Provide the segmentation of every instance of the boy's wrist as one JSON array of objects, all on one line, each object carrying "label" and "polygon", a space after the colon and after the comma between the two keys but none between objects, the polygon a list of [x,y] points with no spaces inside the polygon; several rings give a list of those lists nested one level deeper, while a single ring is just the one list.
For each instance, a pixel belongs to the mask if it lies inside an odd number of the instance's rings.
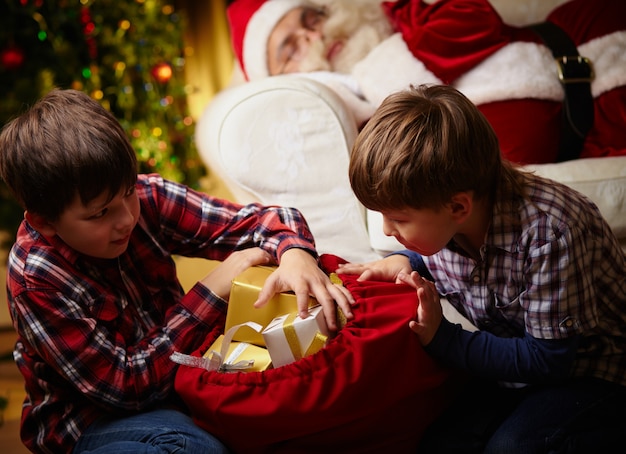
[{"label": "boy's wrist", "polygon": [[[317,262],[319,258],[317,252],[314,250],[300,246],[291,246],[283,251],[279,258],[279,265],[286,258],[291,261],[291,257],[297,256],[306,258],[308,255],[312,258]],[[307,255],[299,255],[304,252]]]},{"label": "boy's wrist", "polygon": [[226,314],[228,306],[228,301],[215,293],[215,292],[200,281],[198,281],[181,300],[181,304],[191,313],[204,322],[206,321],[202,314],[208,311],[216,311],[221,314]]},{"label": "boy's wrist", "polygon": [[442,317],[441,321],[430,342],[424,345],[426,352],[435,357],[440,357],[447,347],[448,340],[455,336],[456,324],[449,321],[444,317]]}]

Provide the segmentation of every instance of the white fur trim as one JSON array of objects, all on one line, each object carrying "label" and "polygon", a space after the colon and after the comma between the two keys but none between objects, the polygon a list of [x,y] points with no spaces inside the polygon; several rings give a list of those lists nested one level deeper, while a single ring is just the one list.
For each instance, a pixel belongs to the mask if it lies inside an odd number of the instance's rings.
[{"label": "white fur trim", "polygon": [[591,85],[593,97],[596,97],[616,87],[626,85],[626,31],[620,31],[592,40],[578,47],[580,54],[591,59],[594,69],[595,77]]},{"label": "white fur trim", "polygon": [[270,35],[276,25],[285,14],[291,10],[303,5],[303,0],[269,0],[264,3],[250,19],[248,23],[244,37],[242,55],[243,53],[244,69],[249,80],[253,80],[263,78],[269,76],[267,61],[267,43]]},{"label": "white fur trim", "polygon": [[456,80],[452,85],[463,93],[476,104],[481,104],[508,99],[535,98],[554,100],[559,100],[563,98],[563,90],[556,74],[556,65],[551,53],[545,46],[533,43],[523,42],[515,42],[502,48]]},{"label": "white fur trim", "polygon": [[[453,85],[476,104],[480,104],[511,99],[532,98],[559,101],[563,99],[563,90],[556,73],[556,65],[551,53],[545,46],[527,42],[516,42],[502,48],[456,80]],[[379,105],[392,92],[407,88],[411,84],[434,83],[442,83],[438,78],[413,56],[398,33],[386,40],[369,53],[367,57],[355,66],[353,74],[357,79],[366,98],[375,105]],[[615,87],[626,85],[626,32],[620,31],[593,40],[579,46],[579,53],[592,61],[596,77],[592,82],[592,93],[595,97]]]},{"label": "white fur trim", "polygon": [[359,83],[363,95],[373,104],[377,106],[390,94],[396,91],[408,88],[410,84],[432,83],[441,84],[441,80],[425,67],[423,63],[415,58],[406,45],[400,33],[396,33],[385,40],[377,46],[362,60],[354,66],[352,74]]},{"label": "white fur trim", "polygon": [[[517,42],[506,46],[489,57],[455,81],[453,85],[476,104],[512,99],[532,98],[559,101],[563,99],[563,89],[556,74],[556,65],[551,53],[545,46],[532,43]],[[593,97],[595,97],[617,86],[626,85],[626,32],[619,31],[593,40],[578,46],[579,54],[592,60],[595,76],[591,85]]]}]

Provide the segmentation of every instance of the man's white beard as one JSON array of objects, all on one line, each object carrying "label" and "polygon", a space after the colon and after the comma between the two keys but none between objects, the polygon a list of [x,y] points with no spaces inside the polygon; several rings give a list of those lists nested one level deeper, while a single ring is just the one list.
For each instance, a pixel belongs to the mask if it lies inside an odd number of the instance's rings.
[{"label": "man's white beard", "polygon": [[[306,57],[301,61],[300,70],[304,72],[321,71],[332,71],[342,73],[350,73],[353,66],[362,59],[377,45],[392,33],[391,26],[383,11],[380,0],[316,0],[315,4],[325,7],[328,13],[328,18],[323,28],[323,40],[318,40],[312,43]],[[338,54],[334,57],[332,65],[327,59],[328,45],[339,40],[344,41],[344,46]]]}]

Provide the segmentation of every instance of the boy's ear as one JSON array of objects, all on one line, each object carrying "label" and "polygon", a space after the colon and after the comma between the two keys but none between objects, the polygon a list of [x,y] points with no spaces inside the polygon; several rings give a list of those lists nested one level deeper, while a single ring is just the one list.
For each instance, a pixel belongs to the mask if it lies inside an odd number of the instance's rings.
[{"label": "boy's ear", "polygon": [[44,236],[53,236],[56,234],[56,230],[52,223],[45,218],[45,217],[38,214],[27,211],[25,211],[24,216],[30,225],[41,234]]},{"label": "boy's ear", "polygon": [[473,196],[471,192],[460,192],[453,195],[449,204],[450,209],[453,217],[458,223],[465,221],[469,217],[472,212],[474,204]]}]

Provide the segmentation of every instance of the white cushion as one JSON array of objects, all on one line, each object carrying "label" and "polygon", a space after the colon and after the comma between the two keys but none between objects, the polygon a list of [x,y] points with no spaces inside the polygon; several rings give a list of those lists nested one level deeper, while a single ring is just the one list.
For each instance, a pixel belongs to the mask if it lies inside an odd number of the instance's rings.
[{"label": "white cushion", "polygon": [[335,254],[352,261],[363,261],[376,259],[380,256],[371,248],[365,220],[365,210],[351,191],[347,172],[350,148],[356,137],[356,122],[335,93],[317,81],[295,75],[285,75],[264,79],[228,89],[217,95],[204,112],[197,125],[196,141],[200,155],[212,171],[218,172],[239,203],[258,201],[264,204],[296,207],[304,214],[315,237],[319,252]]},{"label": "white cushion", "polygon": [[[319,252],[336,254],[353,261],[372,260],[387,252],[402,248],[395,239],[387,237],[382,233],[382,221],[379,213],[366,212],[352,193],[347,176],[349,153],[357,134],[354,118],[338,96],[331,90],[317,81],[296,75],[288,75],[269,78],[233,87],[218,94],[205,110],[197,125],[196,140],[201,157],[224,181],[238,202],[245,203],[256,201],[266,204],[294,206],[303,212],[315,236]],[[626,250],[626,156],[575,160],[554,164],[530,165],[525,168],[548,178],[564,183],[584,194],[595,202]]]}]

